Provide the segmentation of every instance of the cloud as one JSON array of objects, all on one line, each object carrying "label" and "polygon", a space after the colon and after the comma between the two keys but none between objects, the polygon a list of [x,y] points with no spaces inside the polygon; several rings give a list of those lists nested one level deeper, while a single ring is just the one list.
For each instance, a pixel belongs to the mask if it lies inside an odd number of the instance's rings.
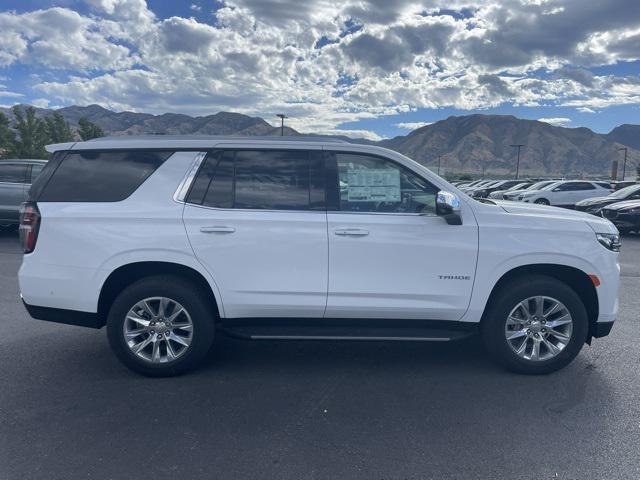
[{"label": "cloud", "polygon": [[582,113],[596,113],[596,111],[590,108],[586,107],[578,107],[577,110],[578,111]]},{"label": "cloud", "polygon": [[199,12],[202,11],[202,7],[199,5],[195,4],[191,4],[189,8],[191,8],[189,9],[195,11]]},{"label": "cloud", "polygon": [[619,76],[594,73],[594,66],[636,59],[640,54],[640,2],[633,0],[601,0],[593,3],[582,0],[352,0],[227,0],[216,10],[210,24],[179,16],[159,19],[144,0],[84,0],[90,11],[85,14],[59,7],[20,13],[9,11],[0,13],[0,68],[20,65],[38,74],[24,90],[33,89],[54,104],[97,104],[116,109],[153,112],[176,111],[198,115],[228,110],[271,118],[276,111],[288,114],[290,126],[304,131],[337,132],[343,123],[426,108],[482,109],[505,104],[519,106],[569,106],[584,112],[614,105],[640,104],[640,82],[637,75]]},{"label": "cloud", "polygon": [[393,125],[399,128],[409,130],[413,130],[426,126],[433,124],[435,122],[400,122]]},{"label": "cloud", "polygon": [[550,124],[554,126],[559,126],[564,127],[571,123],[571,119],[570,118],[562,117],[552,117],[550,118],[539,118],[538,121]]}]

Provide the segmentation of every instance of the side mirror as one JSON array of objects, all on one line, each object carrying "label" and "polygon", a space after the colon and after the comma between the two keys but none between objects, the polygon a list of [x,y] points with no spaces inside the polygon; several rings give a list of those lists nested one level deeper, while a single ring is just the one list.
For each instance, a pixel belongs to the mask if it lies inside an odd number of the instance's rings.
[{"label": "side mirror", "polygon": [[460,212],[460,199],[454,194],[447,191],[438,191],[436,199],[436,213],[444,218],[449,225],[462,225],[462,218]]}]

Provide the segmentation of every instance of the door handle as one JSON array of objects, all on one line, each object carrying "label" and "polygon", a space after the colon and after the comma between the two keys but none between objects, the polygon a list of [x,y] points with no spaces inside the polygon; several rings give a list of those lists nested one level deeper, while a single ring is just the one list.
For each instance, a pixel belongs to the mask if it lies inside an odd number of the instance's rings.
[{"label": "door handle", "polygon": [[346,228],[342,229],[337,229],[333,232],[337,235],[344,236],[365,236],[369,234],[369,231],[364,229],[352,228]]},{"label": "door handle", "polygon": [[200,232],[205,233],[232,233],[236,232],[234,227],[222,226],[209,226],[207,227],[202,227],[200,228]]}]

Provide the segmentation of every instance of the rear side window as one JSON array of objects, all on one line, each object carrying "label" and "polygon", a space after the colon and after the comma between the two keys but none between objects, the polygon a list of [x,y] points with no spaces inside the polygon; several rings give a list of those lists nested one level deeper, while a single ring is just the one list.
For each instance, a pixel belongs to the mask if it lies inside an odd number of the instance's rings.
[{"label": "rear side window", "polygon": [[81,152],[70,152],[64,156],[39,195],[38,201],[53,202],[114,202],[123,200],[134,192],[173,152],[161,151],[119,151],[103,152],[83,151]]},{"label": "rear side window", "polygon": [[0,182],[5,183],[26,183],[27,165],[25,164],[4,164],[0,163]]},{"label": "rear side window", "polygon": [[187,202],[211,207],[222,208],[281,210],[311,210],[324,209],[324,163],[320,152],[300,150],[228,150],[210,155],[196,177]]},{"label": "rear side window", "polygon": [[43,164],[32,164],[31,168],[30,181],[29,183],[33,183],[40,174],[42,171],[45,165]]}]

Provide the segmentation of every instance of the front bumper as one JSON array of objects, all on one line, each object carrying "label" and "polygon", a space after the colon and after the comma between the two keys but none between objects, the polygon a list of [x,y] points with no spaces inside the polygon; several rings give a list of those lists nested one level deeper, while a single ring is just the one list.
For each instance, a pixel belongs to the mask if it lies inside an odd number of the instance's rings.
[{"label": "front bumper", "polygon": [[609,335],[613,326],[614,322],[597,322],[594,326],[592,332],[593,337],[600,338]]}]

